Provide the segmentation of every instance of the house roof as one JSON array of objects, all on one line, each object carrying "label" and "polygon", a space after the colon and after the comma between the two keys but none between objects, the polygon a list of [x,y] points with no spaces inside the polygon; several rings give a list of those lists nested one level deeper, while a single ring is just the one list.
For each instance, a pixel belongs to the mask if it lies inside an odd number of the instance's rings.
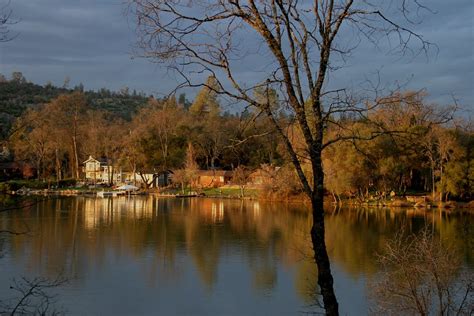
[{"label": "house roof", "polygon": [[97,162],[95,163],[99,162],[102,165],[106,165],[107,163],[107,159],[105,158],[100,158],[100,160],[95,159],[91,154],[88,159],[82,163],[85,164],[91,162]]},{"label": "house roof", "polygon": [[88,159],[82,163],[85,164],[91,162],[100,162],[94,158],[90,155]]}]

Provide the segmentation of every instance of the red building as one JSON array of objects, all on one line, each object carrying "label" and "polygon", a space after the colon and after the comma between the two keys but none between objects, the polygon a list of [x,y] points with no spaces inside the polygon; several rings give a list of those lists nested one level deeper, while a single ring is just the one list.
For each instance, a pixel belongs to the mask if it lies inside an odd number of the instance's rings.
[{"label": "red building", "polygon": [[193,183],[194,186],[203,187],[219,187],[230,183],[233,175],[233,171],[217,170],[199,170],[197,173],[197,179]]}]

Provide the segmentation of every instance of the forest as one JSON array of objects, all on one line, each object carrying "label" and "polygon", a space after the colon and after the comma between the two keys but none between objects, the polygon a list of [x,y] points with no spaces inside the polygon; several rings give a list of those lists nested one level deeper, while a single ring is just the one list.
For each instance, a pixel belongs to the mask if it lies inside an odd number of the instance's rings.
[{"label": "forest", "polygon": [[[286,194],[299,194],[302,188],[281,139],[266,115],[248,107],[230,112],[224,110],[213,77],[209,78],[192,102],[188,101],[185,94],[163,98],[157,98],[125,88],[118,92],[112,92],[104,88],[97,91],[84,91],[82,84],[70,89],[68,77],[62,87],[56,87],[49,83],[43,86],[29,82],[17,71],[9,80],[0,75],[0,110],[3,150],[0,157],[3,162],[14,161],[32,164],[37,171],[35,177],[42,181],[81,178],[82,162],[90,156],[104,158],[111,165],[140,173],[178,170],[185,167],[187,149],[191,146],[198,169],[253,170],[270,166],[279,167],[280,173],[271,190]],[[335,200],[372,195],[388,196],[392,191],[401,194],[426,192],[441,200],[455,199],[471,200],[474,190],[474,135],[471,123],[456,114],[456,107],[436,105],[426,101],[427,91],[407,91],[379,98],[377,107],[368,107],[365,119],[342,114],[333,116],[323,132],[329,146],[322,155],[327,191]],[[265,99],[278,116],[279,123],[297,151],[305,173],[309,173],[307,149],[295,120],[276,90],[265,91],[257,88],[253,92],[255,99]]]}]

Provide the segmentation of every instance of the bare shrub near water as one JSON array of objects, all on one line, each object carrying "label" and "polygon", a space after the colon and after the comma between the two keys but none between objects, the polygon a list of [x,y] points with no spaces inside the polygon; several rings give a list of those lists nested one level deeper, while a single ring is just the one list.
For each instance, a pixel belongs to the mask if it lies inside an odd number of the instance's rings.
[{"label": "bare shrub near water", "polygon": [[383,253],[378,257],[381,265],[381,271],[374,281],[369,284],[369,295],[372,303],[371,314],[398,315],[472,315],[474,311],[474,279],[473,272],[462,267],[462,258],[454,248],[444,244],[425,228],[421,233],[407,236],[400,233],[392,240],[388,242]]},{"label": "bare shrub near water", "polygon": [[267,199],[288,201],[292,198],[298,199],[303,193],[302,186],[298,179],[295,171],[290,166],[286,166],[276,169],[269,166],[262,166],[263,182],[261,188],[261,195]]},{"label": "bare shrub near water", "polygon": [[57,308],[57,295],[52,293],[51,291],[60,287],[68,282],[68,280],[61,276],[59,276],[55,279],[51,279],[40,277],[30,279],[23,277],[20,279],[14,279],[10,289],[15,293],[14,297],[6,299],[0,299],[0,315],[62,315],[66,312]]}]

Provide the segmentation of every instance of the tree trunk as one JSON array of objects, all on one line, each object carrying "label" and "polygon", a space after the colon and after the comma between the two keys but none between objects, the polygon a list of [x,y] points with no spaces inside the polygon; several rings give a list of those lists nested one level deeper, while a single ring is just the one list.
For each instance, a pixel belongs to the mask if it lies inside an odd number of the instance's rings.
[{"label": "tree trunk", "polygon": [[154,175],[153,175],[151,180],[148,180],[148,179],[144,174],[143,172],[139,172],[140,178],[141,176],[142,181],[145,185],[145,190],[148,190],[150,188],[154,181],[155,177]]},{"label": "tree trunk", "polygon": [[114,181],[115,169],[113,164],[112,163],[110,175],[109,181],[110,179],[110,186],[113,186],[114,185]]},{"label": "tree trunk", "polygon": [[338,304],[333,285],[333,278],[331,272],[330,263],[325,243],[325,229],[324,218],[323,201],[321,197],[314,196],[312,200],[313,224],[311,231],[311,236],[316,264],[318,269],[318,282],[323,298],[324,307],[327,315],[339,315],[338,310]]},{"label": "tree trunk", "polygon": [[133,185],[136,186],[137,186],[136,170],[136,166],[134,164],[133,171]]},{"label": "tree trunk", "polygon": [[79,167],[78,156],[77,143],[76,136],[73,136],[72,140],[73,142],[73,170],[73,178],[78,179],[79,179]]},{"label": "tree trunk", "polygon": [[443,165],[441,164],[440,168],[440,172],[439,189],[439,201],[442,202],[443,202],[443,198],[444,192],[443,194],[444,188],[444,178],[443,169]]},{"label": "tree trunk", "polygon": [[59,186],[59,182],[61,179],[61,167],[59,159],[58,149],[56,149],[55,152],[55,156],[56,174],[56,180],[58,186]]},{"label": "tree trunk", "polygon": [[318,269],[318,283],[323,297],[323,301],[326,315],[339,315],[338,308],[338,304],[334,289],[333,283],[334,283],[331,271],[330,264],[325,242],[325,233],[324,210],[323,204],[324,192],[324,176],[321,158],[321,150],[314,150],[312,159],[313,179],[313,191],[311,197],[313,219],[313,223],[311,231],[311,236],[316,264]]},{"label": "tree trunk", "polygon": [[431,174],[432,194],[432,198],[434,202],[435,199],[435,175],[434,164],[432,161],[431,166]]},{"label": "tree trunk", "polygon": [[37,159],[36,163],[37,175],[37,180],[40,181],[41,177],[41,159]]}]

